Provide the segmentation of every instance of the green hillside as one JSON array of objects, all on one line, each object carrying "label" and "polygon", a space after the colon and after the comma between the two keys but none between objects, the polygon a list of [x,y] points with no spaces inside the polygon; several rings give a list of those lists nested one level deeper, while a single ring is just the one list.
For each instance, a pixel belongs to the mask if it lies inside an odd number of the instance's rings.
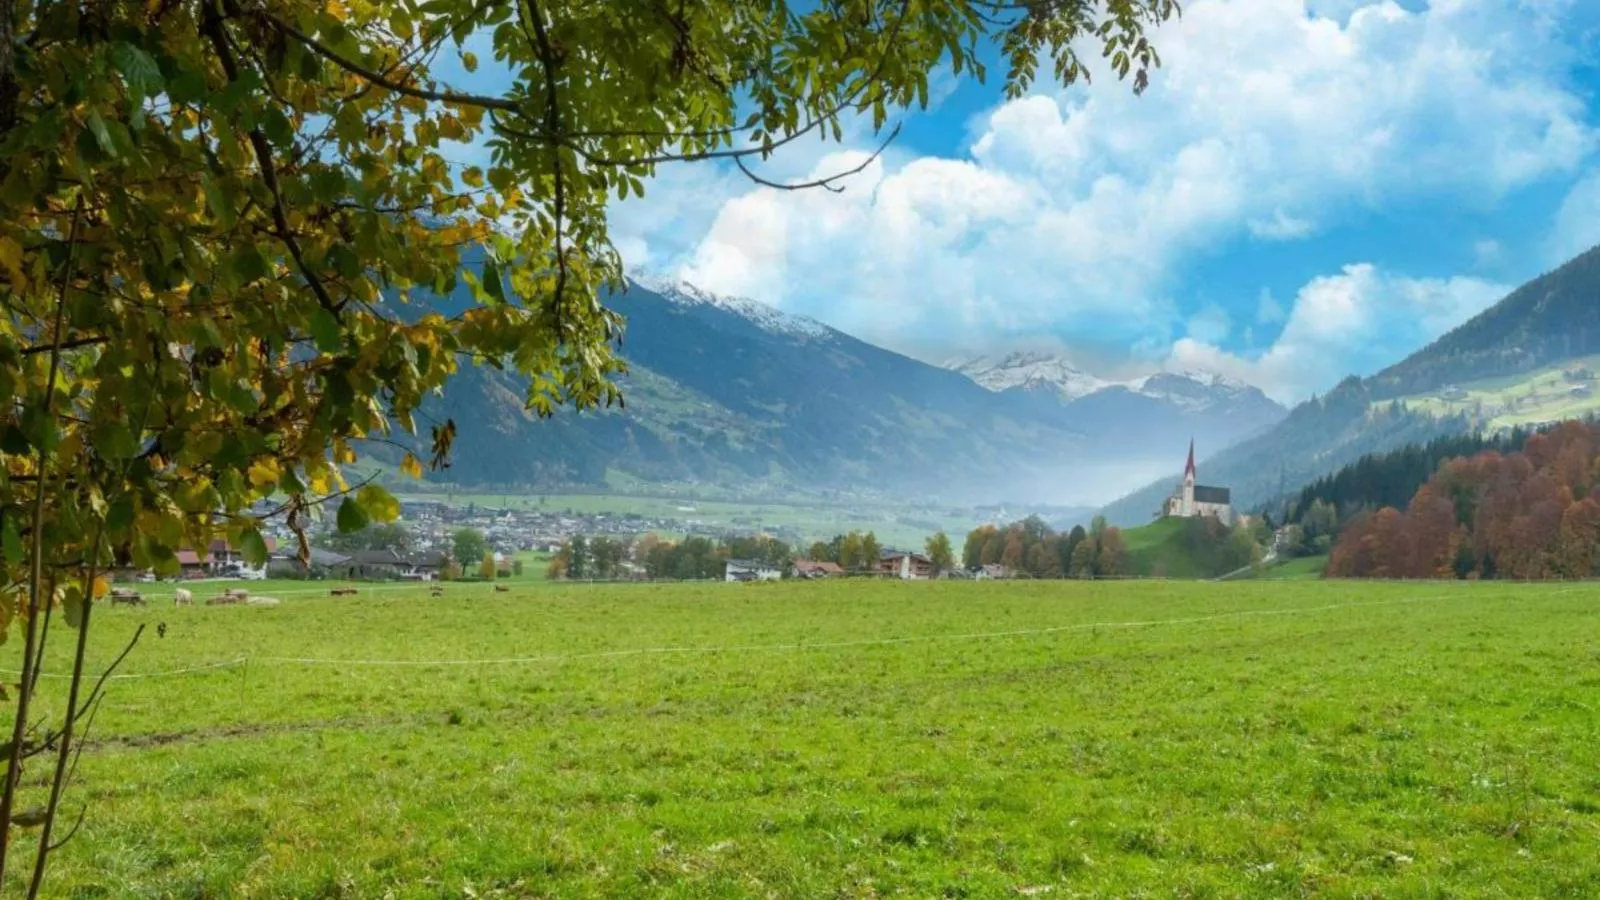
[{"label": "green hillside", "polygon": [[1328,557],[1325,555],[1296,558],[1267,568],[1258,575],[1250,576],[1261,580],[1282,581],[1312,581],[1321,579],[1328,563]]},{"label": "green hillside", "polygon": [[1564,361],[1517,375],[1492,377],[1453,386],[1449,388],[1401,397],[1398,401],[1410,409],[1442,417],[1465,416],[1485,430],[1495,431],[1584,417],[1600,413],[1600,385],[1569,375],[1574,370],[1587,370],[1590,374],[1600,368],[1600,356],[1589,356]]},{"label": "green hillside", "polygon": [[1229,573],[1249,564],[1247,552],[1233,545],[1228,533],[1201,519],[1163,518],[1143,527],[1124,529],[1123,534],[1127,545],[1129,575],[1181,579],[1213,578]]}]

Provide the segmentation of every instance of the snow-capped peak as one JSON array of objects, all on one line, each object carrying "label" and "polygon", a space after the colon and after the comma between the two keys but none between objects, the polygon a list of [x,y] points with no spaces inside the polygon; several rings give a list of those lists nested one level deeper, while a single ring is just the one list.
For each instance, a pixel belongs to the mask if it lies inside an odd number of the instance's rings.
[{"label": "snow-capped peak", "polygon": [[827,326],[811,318],[784,312],[766,303],[749,298],[716,294],[684,280],[649,273],[630,276],[632,281],[670,301],[688,306],[710,306],[737,314],[765,330],[797,337],[815,339],[827,337],[831,331]]},{"label": "snow-capped peak", "polygon": [[1235,392],[1250,389],[1250,385],[1238,379],[1220,373],[1201,370],[1186,370],[1175,372],[1160,372],[1134,379],[1126,384],[1135,391],[1161,390],[1162,386],[1190,382],[1201,387]]},{"label": "snow-capped peak", "polygon": [[1014,352],[999,358],[984,356],[953,360],[946,363],[946,367],[966,375],[981,386],[996,392],[1016,388],[1032,391],[1053,390],[1067,402],[1103,389],[1109,383],[1079,368],[1064,358],[1049,353],[1033,352]]},{"label": "snow-capped peak", "polygon": [[1242,381],[1219,373],[1201,370],[1161,371],[1125,380],[1105,379],[1083,370],[1061,356],[1039,352],[1013,352],[1001,357],[983,356],[958,358],[947,361],[943,366],[966,375],[981,386],[997,392],[1018,388],[1032,391],[1051,390],[1068,402],[1111,388],[1121,388],[1143,396],[1164,400],[1177,406],[1198,411],[1235,399],[1256,389]]}]

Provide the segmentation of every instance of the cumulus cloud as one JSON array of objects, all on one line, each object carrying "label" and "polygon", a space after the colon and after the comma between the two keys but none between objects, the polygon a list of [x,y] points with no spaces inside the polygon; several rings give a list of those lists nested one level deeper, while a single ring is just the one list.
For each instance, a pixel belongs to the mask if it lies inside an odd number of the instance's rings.
[{"label": "cumulus cloud", "polygon": [[[1580,165],[1593,142],[1582,102],[1566,90],[1565,67],[1544,14],[1569,1],[1441,0],[1414,12],[1386,0],[1359,3],[1295,0],[1194,0],[1181,20],[1158,34],[1166,66],[1140,99],[1108,77],[1095,78],[1093,88],[1033,95],[1000,105],[981,121],[968,155],[958,159],[889,157],[853,180],[844,195],[747,190],[720,203],[699,243],[682,257],[684,273],[710,289],[739,293],[819,317],[877,342],[904,349],[942,334],[1025,335],[1047,328],[1062,336],[1149,344],[1185,334],[1200,347],[1177,295],[1184,261],[1239,240],[1300,241],[1354,210],[1400,198],[1433,196],[1488,204],[1513,189]],[[1349,269],[1320,289],[1369,276],[1394,290],[1430,282],[1360,275]],[[1600,204],[1600,181],[1589,196],[1574,197],[1574,223]],[[819,172],[860,158],[846,154],[815,162]],[[1259,323],[1273,321],[1264,303]]]},{"label": "cumulus cloud", "polygon": [[1600,243],[1600,173],[1593,173],[1578,181],[1567,194],[1558,210],[1546,260],[1552,267],[1560,264]]},{"label": "cumulus cloud", "polygon": [[1282,331],[1270,348],[1256,356],[1237,355],[1191,335],[1174,343],[1166,367],[1177,370],[1196,368],[1222,372],[1258,385],[1276,399],[1291,404],[1330,387],[1347,374],[1369,374],[1395,361],[1392,350],[1395,346],[1420,347],[1487,308],[1510,292],[1508,286],[1473,278],[1421,279],[1387,274],[1368,263],[1346,265],[1339,274],[1316,278],[1300,289]]}]

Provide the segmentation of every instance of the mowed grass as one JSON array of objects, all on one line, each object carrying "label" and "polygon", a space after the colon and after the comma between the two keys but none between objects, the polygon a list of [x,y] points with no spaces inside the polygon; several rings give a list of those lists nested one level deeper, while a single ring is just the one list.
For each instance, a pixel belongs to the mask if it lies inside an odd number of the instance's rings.
[{"label": "mowed grass", "polygon": [[1294,558],[1266,568],[1257,575],[1245,576],[1267,580],[1280,581],[1298,581],[1317,580],[1323,578],[1330,558],[1326,555],[1315,556]]},{"label": "mowed grass", "polygon": [[[91,803],[82,832],[57,858],[54,897],[461,897],[1004,897],[1008,896],[1433,897],[1600,896],[1600,586],[1311,583],[850,583],[764,585],[449,587],[443,600],[412,587],[342,599],[286,593],[281,608],[210,607],[97,610],[93,658],[104,663],[138,623],[166,623],[165,638],[148,631],[125,667],[130,676],[249,659],[222,669],[112,682],[70,803]],[[19,643],[14,634],[2,660],[14,668]],[[395,665],[428,659],[478,663]]]}]

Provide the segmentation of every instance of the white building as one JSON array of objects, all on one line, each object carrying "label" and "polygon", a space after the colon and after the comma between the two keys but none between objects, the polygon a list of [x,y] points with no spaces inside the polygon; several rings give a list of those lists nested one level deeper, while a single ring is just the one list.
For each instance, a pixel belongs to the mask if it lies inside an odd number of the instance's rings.
[{"label": "white building", "polygon": [[762,562],[746,560],[727,560],[724,579],[729,582],[766,581],[782,579],[782,571],[778,566]]},{"label": "white building", "polygon": [[1231,504],[1231,493],[1228,488],[1197,485],[1194,446],[1191,440],[1183,482],[1165,504],[1161,515],[1167,517],[1188,518],[1205,517],[1216,518],[1225,525],[1234,525],[1235,517]]}]

